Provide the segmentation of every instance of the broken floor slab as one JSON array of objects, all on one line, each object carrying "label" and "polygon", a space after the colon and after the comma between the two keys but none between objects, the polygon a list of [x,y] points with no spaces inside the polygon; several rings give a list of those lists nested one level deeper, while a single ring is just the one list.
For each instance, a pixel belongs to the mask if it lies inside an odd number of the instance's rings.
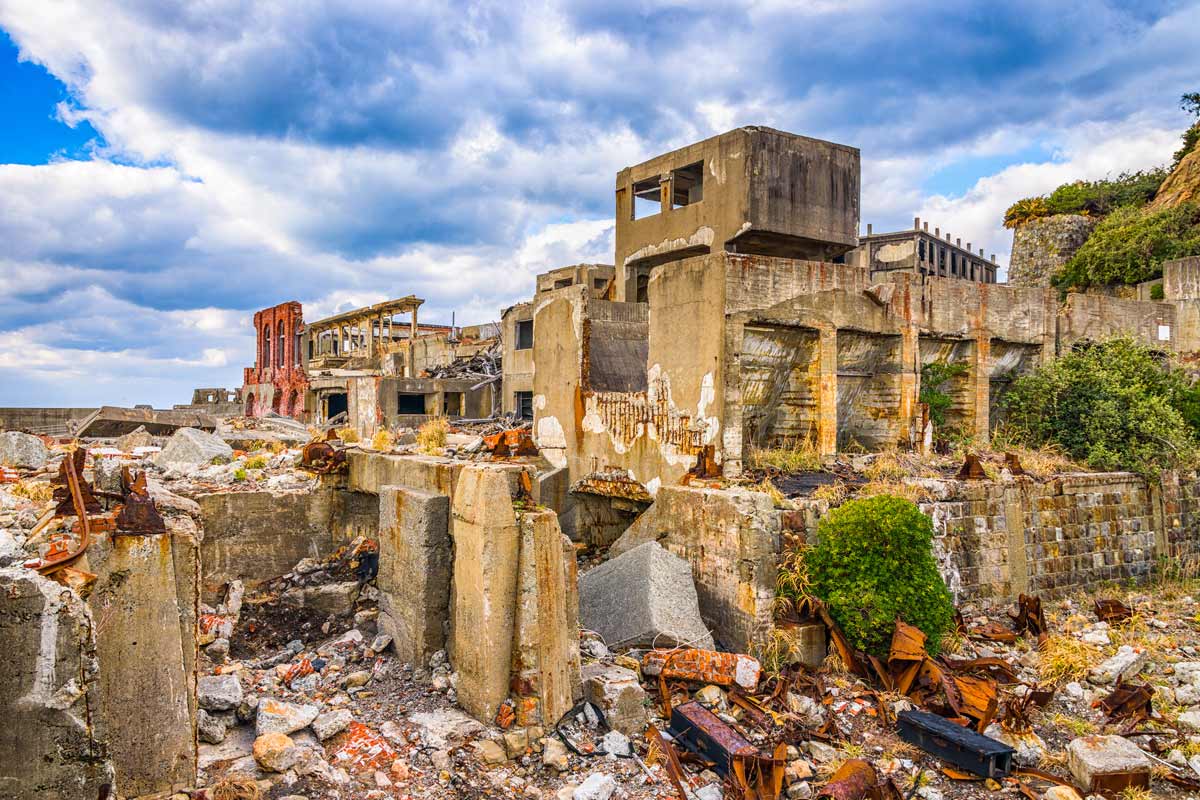
[{"label": "broken floor slab", "polygon": [[147,408],[127,408],[104,406],[81,420],[75,432],[76,436],[90,438],[118,437],[131,433],[140,428],[153,435],[169,435],[183,428],[190,428],[205,431],[214,431],[217,426],[216,419],[210,415],[198,412],[175,410],[155,410]]},{"label": "broken floor slab", "polygon": [[704,649],[714,649],[713,639],[701,618],[691,567],[687,561],[669,552],[656,542],[651,541],[634,548],[584,574],[580,581],[580,609],[582,626],[599,634],[609,648],[690,646]]},{"label": "broken floor slab", "polygon": [[106,720],[93,715],[101,691],[96,679],[99,668],[92,614],[78,596],[32,570],[21,567],[0,568],[0,638],[4,652],[0,674],[0,749],[4,762],[0,774],[0,797],[57,799],[105,797],[114,785],[114,770],[105,745]]}]

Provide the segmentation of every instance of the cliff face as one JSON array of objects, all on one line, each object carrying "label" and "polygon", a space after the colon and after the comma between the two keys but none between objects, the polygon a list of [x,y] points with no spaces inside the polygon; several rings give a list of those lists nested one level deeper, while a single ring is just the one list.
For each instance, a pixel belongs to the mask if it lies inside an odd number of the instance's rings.
[{"label": "cliff face", "polygon": [[1049,287],[1051,277],[1067,262],[1087,239],[1098,220],[1080,215],[1064,214],[1035,219],[1015,228],[1008,280],[1009,285],[1037,287]]},{"label": "cliff face", "polygon": [[1187,202],[1200,202],[1200,147],[1187,155],[1164,181],[1149,206],[1149,211],[1157,211],[1174,207]]}]

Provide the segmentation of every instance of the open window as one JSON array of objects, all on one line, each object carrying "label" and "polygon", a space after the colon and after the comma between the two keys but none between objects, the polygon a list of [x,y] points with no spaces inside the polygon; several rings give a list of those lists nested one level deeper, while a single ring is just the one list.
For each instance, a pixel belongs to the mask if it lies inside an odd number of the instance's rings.
[{"label": "open window", "polygon": [[443,415],[447,417],[461,417],[464,413],[464,392],[445,392],[443,396]]},{"label": "open window", "polygon": [[402,393],[398,393],[397,406],[397,413],[401,415],[423,415],[426,413],[425,396],[419,393]]},{"label": "open window", "polygon": [[516,391],[514,395],[515,410],[519,419],[533,419],[533,392],[529,391]]},{"label": "open window", "polygon": [[520,320],[516,322],[516,337],[515,350],[533,349],[533,320]]},{"label": "open window", "polygon": [[660,213],[662,209],[661,202],[661,182],[659,176],[633,183],[633,195],[632,218],[636,220]]},{"label": "open window", "polygon": [[672,171],[672,208],[676,209],[699,202],[703,199],[703,162],[699,162]]}]

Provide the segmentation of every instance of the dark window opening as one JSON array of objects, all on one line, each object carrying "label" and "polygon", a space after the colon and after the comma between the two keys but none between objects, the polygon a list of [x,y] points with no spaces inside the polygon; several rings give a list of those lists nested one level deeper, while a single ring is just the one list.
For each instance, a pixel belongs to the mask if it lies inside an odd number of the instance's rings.
[{"label": "dark window opening", "polygon": [[515,394],[515,410],[519,419],[533,419],[533,392],[529,391],[517,391]]},{"label": "dark window opening", "polygon": [[643,303],[648,302],[648,286],[649,276],[646,274],[639,274],[636,279],[636,302]]},{"label": "dark window opening", "polygon": [[926,258],[926,249],[924,240],[919,240],[919,259],[924,262]]},{"label": "dark window opening", "polygon": [[285,363],[285,336],[283,323],[279,322],[277,326],[278,336],[277,364],[279,367],[283,367]]},{"label": "dark window opening", "polygon": [[640,219],[660,213],[662,209],[661,204],[661,195],[660,180],[657,176],[653,178],[633,183],[632,219]]},{"label": "dark window opening", "polygon": [[554,286],[555,289],[565,288],[571,286],[574,282],[572,278],[566,278],[564,279],[556,280]]},{"label": "dark window opening", "polygon": [[938,248],[938,260],[939,274],[945,275],[946,259],[946,252],[945,248]]},{"label": "dark window opening", "polygon": [[533,349],[533,320],[521,320],[516,322],[516,337],[515,350]]},{"label": "dark window opening", "polygon": [[601,278],[593,278],[593,285],[596,290],[604,289],[607,283],[607,279]]},{"label": "dark window opening", "polygon": [[464,413],[464,393],[460,392],[445,392],[443,396],[443,415],[449,417],[461,417]]},{"label": "dark window opening", "polygon": [[426,413],[425,398],[424,394],[414,393],[398,393],[397,402],[397,413],[403,415],[422,415]]},{"label": "dark window opening", "polygon": [[699,202],[703,199],[703,162],[698,162],[694,164],[672,171],[672,208],[676,209]]},{"label": "dark window opening", "polygon": [[348,406],[347,395],[344,393],[329,394],[326,402],[327,406],[327,413],[326,420],[331,419],[339,414],[344,413],[348,411]]}]

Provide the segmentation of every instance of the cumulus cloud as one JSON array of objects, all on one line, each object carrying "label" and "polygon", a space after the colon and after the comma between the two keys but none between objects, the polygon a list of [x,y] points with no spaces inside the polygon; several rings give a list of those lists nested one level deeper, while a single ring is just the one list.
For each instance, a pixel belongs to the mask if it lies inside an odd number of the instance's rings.
[{"label": "cumulus cloud", "polygon": [[162,2],[158,0],[0,0],[0,22],[27,59],[42,65],[67,87],[69,99],[48,112],[71,125],[89,124],[100,133],[89,160],[0,168],[0,403],[183,402],[194,385],[237,385],[254,352],[248,318],[258,308],[296,298],[310,319],[409,292],[426,298],[423,319],[472,323],[495,319],[501,307],[528,297],[535,273],[570,262],[612,260],[613,174],[625,165],[738,125],[765,124],[859,146],[863,156],[863,217],[879,229],[910,224],[916,213],[1004,256],[1008,249],[999,214],[1017,196],[1044,191],[1062,180],[1140,168],[1166,159],[1184,122],[1175,102],[1200,70],[1190,33],[1200,27],[1200,3],[1048,5],[1028,1],[1005,4],[856,3],[692,0],[667,6],[617,0],[542,0],[520,5],[483,1],[460,7],[423,0]]}]

